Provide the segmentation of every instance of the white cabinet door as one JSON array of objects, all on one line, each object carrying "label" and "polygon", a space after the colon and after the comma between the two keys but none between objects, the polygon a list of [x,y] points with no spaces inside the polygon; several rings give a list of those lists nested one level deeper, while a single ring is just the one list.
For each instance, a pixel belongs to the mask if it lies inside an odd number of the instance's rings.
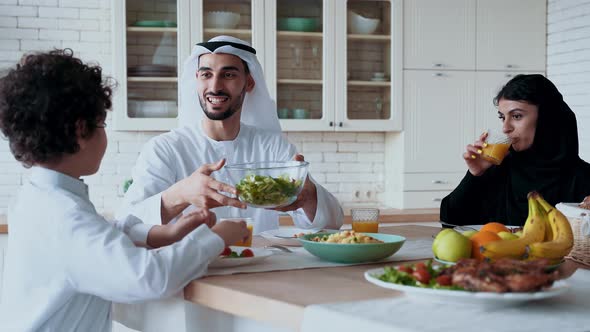
[{"label": "white cabinet door", "polygon": [[545,71],[546,61],[546,0],[521,0],[517,1],[507,0],[477,0],[477,70],[510,70]]},{"label": "white cabinet door", "polygon": [[427,69],[431,68],[450,69],[460,69],[471,70],[475,69],[475,0],[406,0],[404,4],[404,69]]},{"label": "white cabinet door", "polygon": [[113,1],[111,8],[112,12],[113,60],[113,73],[118,83],[117,93],[113,96],[113,107],[114,129],[134,131],[143,130],[168,130],[177,126],[178,106],[177,76],[182,69],[182,61],[190,54],[189,31],[189,2],[185,0],[165,0],[159,2],[157,7],[138,0]]},{"label": "white cabinet door", "polygon": [[405,70],[404,75],[404,129],[405,151],[405,172],[460,172],[465,170],[465,163],[461,156],[467,144],[474,141],[474,97],[475,72],[433,71],[425,71]]}]

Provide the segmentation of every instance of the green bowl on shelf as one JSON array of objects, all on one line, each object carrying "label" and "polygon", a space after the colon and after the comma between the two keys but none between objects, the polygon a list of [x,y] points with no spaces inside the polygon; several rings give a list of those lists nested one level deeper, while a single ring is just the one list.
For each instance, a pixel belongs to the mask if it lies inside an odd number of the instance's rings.
[{"label": "green bowl on shelf", "polygon": [[177,27],[177,26],[176,22],[172,21],[164,20],[141,20],[134,23],[133,22],[133,26],[140,27]]},{"label": "green bowl on shelf", "polygon": [[278,30],[287,31],[312,32],[317,31],[319,26],[319,22],[317,18],[292,17],[285,18],[278,18]]}]

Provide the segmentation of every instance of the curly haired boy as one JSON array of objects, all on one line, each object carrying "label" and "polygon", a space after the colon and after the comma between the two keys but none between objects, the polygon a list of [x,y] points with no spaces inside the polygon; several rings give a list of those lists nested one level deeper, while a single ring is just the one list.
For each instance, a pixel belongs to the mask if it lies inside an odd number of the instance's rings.
[{"label": "curly haired boy", "polygon": [[[177,223],[163,226],[148,225],[133,216],[109,223],[97,213],[89,198],[88,188],[79,177],[96,173],[107,146],[105,127],[106,111],[111,108],[112,85],[103,79],[101,67],[85,64],[68,50],[55,51],[25,56],[19,64],[0,80],[0,130],[7,139],[14,157],[32,171],[29,180],[22,187],[13,206],[9,207],[8,218],[10,233],[6,258],[0,327],[1,331],[111,331],[111,301],[134,302],[169,296],[181,290],[188,282],[205,274],[208,262],[216,257],[225,247],[249,235],[245,223],[223,222],[215,225],[215,215],[207,210],[199,210],[181,217]],[[149,224],[161,224],[158,219]]]}]

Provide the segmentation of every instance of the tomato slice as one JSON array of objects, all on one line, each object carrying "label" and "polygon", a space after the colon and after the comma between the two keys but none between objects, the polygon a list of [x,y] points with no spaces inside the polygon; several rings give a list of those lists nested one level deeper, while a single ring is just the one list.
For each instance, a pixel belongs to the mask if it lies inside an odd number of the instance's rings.
[{"label": "tomato slice", "polygon": [[431,278],[430,274],[425,267],[425,266],[422,268],[418,268],[418,266],[417,265],[415,270],[412,274],[417,281],[424,284],[428,284]]},{"label": "tomato slice", "polygon": [[245,249],[241,252],[240,257],[254,257],[254,254],[252,250],[250,249]]},{"label": "tomato slice", "polygon": [[230,249],[232,248],[227,247],[226,246],[220,255],[223,256],[227,256],[231,255],[232,250]]},{"label": "tomato slice", "polygon": [[403,265],[399,265],[398,267],[397,265],[397,270],[403,272],[410,274],[412,274],[414,272],[411,266]]},{"label": "tomato slice", "polygon": [[452,284],[452,280],[451,276],[447,275],[441,275],[436,278],[436,281],[439,285],[444,286],[451,286]]}]

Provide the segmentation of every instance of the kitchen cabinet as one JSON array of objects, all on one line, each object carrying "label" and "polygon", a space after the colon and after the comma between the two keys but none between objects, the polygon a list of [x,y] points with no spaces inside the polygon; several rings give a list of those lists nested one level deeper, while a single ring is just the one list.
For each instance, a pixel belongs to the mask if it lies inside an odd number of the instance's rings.
[{"label": "kitchen cabinet", "polygon": [[189,24],[188,10],[189,2],[185,0],[168,0],[156,2],[146,2],[139,0],[112,1],[113,72],[118,85],[113,101],[113,122],[115,130],[167,130],[177,126],[178,108],[177,78],[184,59],[190,52],[188,22]]},{"label": "kitchen cabinet", "polygon": [[478,70],[538,71],[544,73],[546,65],[546,0],[521,0],[517,1],[503,0],[477,0],[477,52],[477,58],[476,65]]},{"label": "kitchen cabinet", "polygon": [[481,70],[528,71],[545,71],[546,37],[546,0],[527,0],[514,2],[509,0],[448,0],[444,1],[430,0],[409,0],[404,2],[404,69]]},{"label": "kitchen cabinet", "polygon": [[458,172],[465,168],[461,155],[466,145],[474,140],[474,108],[475,72],[428,71],[406,70],[404,74],[404,96],[405,166],[405,170],[412,173],[423,172],[435,172],[443,170],[447,172]]},{"label": "kitchen cabinet", "polygon": [[[263,67],[271,95],[277,102],[278,112],[284,131],[401,131],[402,0],[381,1],[351,0],[344,6],[337,0],[211,0],[193,1],[183,0],[149,3],[138,0],[113,1],[113,28],[115,39],[115,76],[121,85],[115,99],[115,130],[168,130],[178,125],[178,73],[182,72],[182,62],[190,53],[192,45],[217,35],[230,35],[250,42],[257,51],[257,55]],[[144,21],[161,21],[171,26],[135,26]]]},{"label": "kitchen cabinet", "polygon": [[431,0],[405,0],[404,5],[404,69],[452,69],[475,70],[475,34],[476,0],[447,0],[443,1]]},{"label": "kitchen cabinet", "polygon": [[[288,131],[401,131],[401,82],[402,12],[401,1],[347,1],[345,6],[334,0],[311,0],[307,1],[277,0],[265,2],[266,24],[266,74],[272,96],[276,98],[282,129]],[[302,29],[288,25],[299,20],[317,22],[316,28]]]},{"label": "kitchen cabinet", "polygon": [[545,73],[546,2],[541,0],[526,0],[517,4],[504,0],[451,0],[442,2],[435,0],[405,0],[404,5],[404,70],[403,135],[387,135],[386,168],[394,171],[386,177],[388,204],[398,208],[439,208],[441,200],[459,184],[467,169],[462,156],[467,144],[474,142],[479,135],[488,128],[497,128],[501,126],[493,100],[502,85],[519,73]]}]

